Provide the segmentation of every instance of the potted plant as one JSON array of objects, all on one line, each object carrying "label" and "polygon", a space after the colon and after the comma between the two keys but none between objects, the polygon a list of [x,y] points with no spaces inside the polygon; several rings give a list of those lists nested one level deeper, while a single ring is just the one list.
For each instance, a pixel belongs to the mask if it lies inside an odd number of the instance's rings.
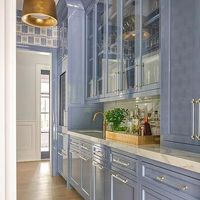
[{"label": "potted plant", "polygon": [[126,119],[129,113],[130,112],[126,109],[122,108],[115,108],[106,112],[105,113],[106,122],[111,125],[112,129],[112,131],[126,131],[126,127],[121,125],[123,124],[121,123],[125,122]]}]

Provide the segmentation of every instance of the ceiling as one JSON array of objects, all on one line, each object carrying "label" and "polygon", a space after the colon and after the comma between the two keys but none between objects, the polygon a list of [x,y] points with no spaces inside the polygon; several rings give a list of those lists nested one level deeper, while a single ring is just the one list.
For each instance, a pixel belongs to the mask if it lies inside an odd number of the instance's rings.
[{"label": "ceiling", "polygon": [[[16,5],[18,6],[16,6],[18,10],[22,10],[23,6],[23,1],[25,0],[16,0]],[[59,0],[55,0],[56,4],[58,1]]]}]

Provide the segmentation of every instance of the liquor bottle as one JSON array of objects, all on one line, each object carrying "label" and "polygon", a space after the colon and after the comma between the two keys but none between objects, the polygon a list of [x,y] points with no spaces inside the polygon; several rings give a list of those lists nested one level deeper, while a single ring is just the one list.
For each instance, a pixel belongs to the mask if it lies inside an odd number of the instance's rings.
[{"label": "liquor bottle", "polygon": [[151,129],[150,125],[148,121],[148,117],[145,117],[144,122],[144,136],[151,135],[152,135]]}]

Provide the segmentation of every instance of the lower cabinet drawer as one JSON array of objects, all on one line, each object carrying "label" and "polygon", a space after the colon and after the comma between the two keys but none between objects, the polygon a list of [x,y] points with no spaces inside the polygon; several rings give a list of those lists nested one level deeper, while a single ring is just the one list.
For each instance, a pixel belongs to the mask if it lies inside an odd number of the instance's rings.
[{"label": "lower cabinet drawer", "polygon": [[124,171],[131,174],[132,175],[137,176],[138,167],[138,163],[137,159],[132,158],[128,156],[124,155],[121,154],[116,152],[112,152],[111,160],[112,164],[112,166],[116,167],[122,170],[123,171]]},{"label": "lower cabinet drawer", "polygon": [[109,159],[108,151],[103,147],[98,146],[94,145],[93,148],[93,156],[99,159],[101,159],[105,160]]},{"label": "lower cabinet drawer", "polygon": [[200,200],[200,180],[172,171],[144,162],[142,162],[142,176],[143,182],[147,182],[160,188],[162,188],[166,191],[171,192],[186,199],[193,200]]},{"label": "lower cabinet drawer", "polygon": [[80,140],[74,138],[70,138],[69,142],[70,140],[70,145],[72,148],[76,148],[79,149],[80,145]]},{"label": "lower cabinet drawer", "polygon": [[142,189],[141,193],[142,191],[141,198],[143,200],[185,200],[187,199],[180,198],[174,195],[170,194],[167,192],[163,190],[164,191],[153,190],[147,187],[143,186],[142,185]]}]

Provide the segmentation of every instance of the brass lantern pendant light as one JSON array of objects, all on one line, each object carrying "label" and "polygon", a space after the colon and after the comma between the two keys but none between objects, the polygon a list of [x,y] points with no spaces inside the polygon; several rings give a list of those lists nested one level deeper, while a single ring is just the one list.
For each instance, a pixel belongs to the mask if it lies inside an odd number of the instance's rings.
[{"label": "brass lantern pendant light", "polygon": [[57,24],[56,8],[55,1],[53,0],[24,0],[22,17],[22,21],[27,24],[32,26],[39,27],[49,27],[56,26]]}]

